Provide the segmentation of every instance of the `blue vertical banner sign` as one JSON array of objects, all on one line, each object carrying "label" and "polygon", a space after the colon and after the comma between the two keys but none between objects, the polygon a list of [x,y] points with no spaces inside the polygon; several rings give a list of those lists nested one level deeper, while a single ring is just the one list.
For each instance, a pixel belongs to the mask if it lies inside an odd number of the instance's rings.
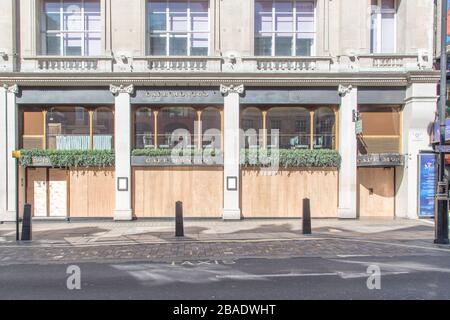
[{"label": "blue vertical banner sign", "polygon": [[432,153],[420,153],[419,156],[419,169],[418,198],[418,213],[419,217],[434,217],[435,211],[435,198],[437,181],[438,177],[437,166],[437,161],[436,154]]}]

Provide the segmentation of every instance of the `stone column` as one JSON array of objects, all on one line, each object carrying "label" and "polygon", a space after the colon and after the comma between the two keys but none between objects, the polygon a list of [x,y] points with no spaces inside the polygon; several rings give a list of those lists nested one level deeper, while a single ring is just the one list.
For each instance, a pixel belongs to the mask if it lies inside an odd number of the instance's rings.
[{"label": "stone column", "polygon": [[357,145],[355,129],[355,123],[353,120],[353,113],[357,111],[357,88],[352,86],[347,86],[339,85],[339,93],[341,97],[341,101],[339,121],[339,139],[340,143],[339,150],[342,160],[339,172],[339,193],[338,218],[345,219],[353,219],[357,218],[357,164],[356,160],[357,154]]},{"label": "stone column", "polygon": [[223,220],[237,220],[241,219],[240,202],[240,133],[240,99],[239,95],[244,92],[244,86],[229,86],[221,85],[220,90],[224,97],[224,143],[223,147],[224,161],[224,201]]},{"label": "stone column", "polygon": [[17,192],[16,187],[16,159],[12,159],[12,151],[16,150],[18,146],[17,119],[17,115],[16,94],[20,91],[17,85],[10,86],[6,85],[0,88],[0,147],[3,152],[0,152],[0,221],[15,221],[16,215]]},{"label": "stone column", "polygon": [[133,220],[131,198],[132,193],[131,176],[131,108],[130,95],[134,93],[134,86],[130,85],[126,86],[122,85],[119,86],[111,85],[110,90],[115,96],[115,171],[116,185],[115,210],[114,219],[118,221],[123,220]]},{"label": "stone column", "polygon": [[402,116],[402,141],[403,149],[402,153],[405,154],[405,166],[396,168],[396,193],[395,204],[397,217],[416,219],[418,216],[418,154],[422,151],[432,151],[431,145],[430,130],[435,118],[437,99],[436,83],[412,83],[407,87],[406,94],[406,98]]}]

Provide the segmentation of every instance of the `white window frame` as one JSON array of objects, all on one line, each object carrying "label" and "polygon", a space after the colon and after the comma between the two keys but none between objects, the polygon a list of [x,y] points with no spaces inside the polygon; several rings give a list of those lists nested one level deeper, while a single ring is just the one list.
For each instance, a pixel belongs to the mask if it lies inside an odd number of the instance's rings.
[{"label": "white window frame", "polygon": [[[60,52],[58,56],[69,56],[65,54],[64,41],[64,35],[69,33],[72,34],[80,34],[81,40],[81,56],[90,56],[85,53],[85,49],[86,35],[90,33],[98,33],[100,37],[100,41],[102,44],[102,32],[101,28],[98,30],[86,30],[85,11],[85,0],[79,0],[81,7],[81,19],[82,29],[78,30],[70,31],[64,30],[64,0],[59,0],[60,5],[59,12],[60,26],[59,30],[46,30],[46,18],[45,5],[46,1],[45,0],[41,2],[41,46],[43,54],[48,55],[46,43],[47,35],[52,34],[60,34]],[[100,19],[102,19],[101,8],[101,0],[98,0],[99,5],[100,9]]]},{"label": "white window frame", "polygon": [[[398,8],[397,4],[397,0],[394,0],[394,9],[382,9],[382,4],[383,0],[376,0],[378,9],[376,9],[374,13],[374,8],[372,8],[372,1],[370,2],[371,8],[371,18],[372,20],[372,15],[376,15],[376,23],[377,37],[374,49],[372,46],[373,42],[372,35],[372,30],[370,30],[370,49],[372,54],[388,54],[393,53],[394,55],[397,51],[397,8]],[[382,17],[383,13],[387,13],[394,14],[394,52],[383,52],[382,49]],[[372,28],[372,22],[371,25]]]},{"label": "white window frame", "polygon": [[[292,11],[293,20],[292,41],[291,56],[296,56],[297,42],[296,43],[297,35],[304,32],[297,30],[297,3],[304,2],[314,2],[313,24],[314,28],[312,33],[313,35],[313,44],[311,50],[311,56],[316,56],[317,30],[317,0],[291,0],[293,10]],[[260,38],[259,33],[265,33],[263,34],[271,33],[272,46],[271,49],[271,56],[276,57],[276,45],[275,41],[276,35],[284,32],[276,32],[276,15],[275,4],[278,0],[272,0],[272,28],[271,32],[261,32],[255,29],[255,39]],[[256,10],[256,4],[254,12],[255,19],[254,24],[256,27],[256,21],[258,13]],[[255,46],[255,52],[256,50],[256,44]],[[282,2],[287,2],[286,0]]]},{"label": "white window frame", "polygon": [[[187,0],[183,1],[187,4],[187,24],[188,24],[186,32],[172,31],[170,29],[170,10],[169,6],[170,0],[165,0],[166,6],[165,19],[166,17],[166,30],[162,31],[163,30],[152,31],[149,25],[146,29],[146,36],[148,40],[147,50],[148,54],[151,54],[151,37],[160,37],[166,39],[166,50],[165,56],[170,56],[170,40],[171,36],[178,35],[186,35],[186,41],[187,45],[186,52],[186,56],[191,56],[191,44],[192,34],[207,34],[207,42],[208,44],[206,57],[210,55],[211,47],[211,36],[210,32],[211,28],[210,26],[211,8],[209,0],[203,0],[208,4],[207,17],[207,22],[208,28],[204,31],[197,31],[191,30],[192,23],[191,16],[191,11],[190,6],[191,0]],[[146,22],[150,14],[149,6],[152,0],[147,0],[146,3],[147,11],[146,18],[147,16]]]}]

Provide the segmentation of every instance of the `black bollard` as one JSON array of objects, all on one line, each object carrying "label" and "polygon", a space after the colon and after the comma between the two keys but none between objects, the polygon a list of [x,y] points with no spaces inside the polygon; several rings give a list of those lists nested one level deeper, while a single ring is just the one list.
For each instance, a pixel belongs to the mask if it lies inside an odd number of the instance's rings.
[{"label": "black bollard", "polygon": [[304,198],[303,201],[303,220],[302,218],[303,226],[302,231],[304,235],[308,235],[312,234],[311,225],[311,220],[310,203],[310,199],[306,198]]},{"label": "black bollard", "polygon": [[177,201],[179,202],[176,202],[176,214],[175,221],[176,223],[175,228],[176,228],[175,232],[175,236],[178,237],[184,237],[183,215],[183,205],[181,201]]},{"label": "black bollard", "polygon": [[24,207],[23,217],[22,226],[22,235],[21,240],[24,241],[31,241],[32,239],[32,226],[31,209],[31,205],[29,204],[25,204]]}]

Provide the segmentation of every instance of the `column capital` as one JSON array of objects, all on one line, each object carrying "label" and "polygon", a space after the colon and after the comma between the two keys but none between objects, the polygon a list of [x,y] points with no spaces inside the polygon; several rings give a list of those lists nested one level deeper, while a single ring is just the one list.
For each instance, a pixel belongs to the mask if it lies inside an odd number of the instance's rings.
[{"label": "column capital", "polygon": [[225,96],[231,93],[234,93],[243,94],[245,89],[243,84],[239,85],[228,85],[230,86],[224,85],[220,85],[220,92]]},{"label": "column capital", "polygon": [[122,84],[118,85],[115,85],[111,84],[110,86],[110,90],[113,95],[117,95],[121,93],[126,93],[130,94],[130,95],[134,93],[134,86],[133,84],[127,85]]},{"label": "column capital", "polygon": [[19,86],[16,84],[11,85],[5,84],[3,86],[8,93],[18,94],[19,92]]},{"label": "column capital", "polygon": [[346,95],[350,93],[353,89],[353,87],[352,85],[348,85],[348,86],[340,84],[338,88],[338,92],[341,97]]}]

